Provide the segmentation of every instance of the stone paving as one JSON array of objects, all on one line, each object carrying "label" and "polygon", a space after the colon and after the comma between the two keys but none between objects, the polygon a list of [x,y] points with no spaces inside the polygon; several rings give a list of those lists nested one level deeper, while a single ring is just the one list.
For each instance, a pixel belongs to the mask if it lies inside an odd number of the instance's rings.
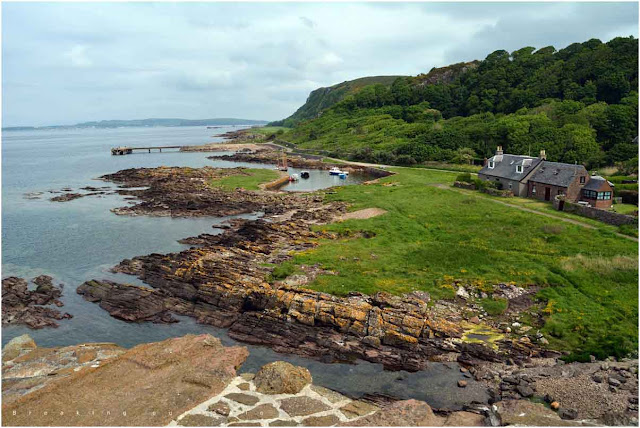
[{"label": "stone paving", "polygon": [[368,402],[350,399],[332,390],[311,384],[307,385],[297,394],[263,394],[257,391],[251,374],[244,374],[235,378],[221,393],[186,412],[170,423],[171,426],[331,426],[342,423],[355,421],[376,411],[380,408]]}]

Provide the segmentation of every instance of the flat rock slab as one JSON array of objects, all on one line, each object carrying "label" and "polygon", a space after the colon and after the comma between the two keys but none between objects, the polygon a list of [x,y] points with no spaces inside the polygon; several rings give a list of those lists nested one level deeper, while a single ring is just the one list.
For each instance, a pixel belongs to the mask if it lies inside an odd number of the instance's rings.
[{"label": "flat rock slab", "polygon": [[334,415],[329,415],[325,416],[315,416],[309,417],[301,421],[302,426],[315,426],[324,427],[336,425],[340,421],[338,417]]},{"label": "flat rock slab", "polygon": [[349,419],[363,416],[378,410],[378,407],[372,404],[362,401],[354,401],[340,408],[340,411]]},{"label": "flat rock slab", "polygon": [[285,411],[288,415],[293,417],[309,415],[331,409],[329,406],[318,400],[304,396],[299,397],[287,398],[280,401],[280,408]]},{"label": "flat rock slab", "polygon": [[220,393],[235,376],[235,370],[247,359],[248,351],[243,347],[224,348],[218,339],[208,335],[189,335],[154,343],[139,345],[101,366],[86,368],[45,386],[2,407],[3,425],[20,426],[154,426],[169,424],[175,416]]},{"label": "flat rock slab", "polygon": [[193,426],[197,427],[210,426],[219,426],[223,424],[227,419],[219,417],[217,418],[199,414],[197,415],[188,415],[182,419],[179,423],[180,426]]},{"label": "flat rock slab", "polygon": [[382,409],[371,415],[365,417],[340,424],[340,426],[438,426],[442,426],[444,422],[444,418],[439,417],[434,414],[431,408],[427,403],[414,400],[406,400],[394,403]]},{"label": "flat rock slab", "polygon": [[278,418],[279,414],[278,410],[271,404],[261,404],[248,411],[238,415],[238,418],[242,420],[248,420],[269,419]]},{"label": "flat rock slab", "polygon": [[225,396],[227,399],[249,406],[255,405],[259,400],[260,399],[255,396],[251,395],[242,393],[232,393]]}]

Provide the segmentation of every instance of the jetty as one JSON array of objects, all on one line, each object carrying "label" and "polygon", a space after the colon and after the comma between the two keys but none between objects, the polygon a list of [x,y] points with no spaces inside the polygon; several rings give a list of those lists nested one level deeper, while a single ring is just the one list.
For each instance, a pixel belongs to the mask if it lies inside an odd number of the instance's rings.
[{"label": "jetty", "polygon": [[160,153],[164,149],[180,149],[184,146],[162,146],[140,147],[135,147],[122,146],[118,147],[111,148],[111,155],[121,155],[132,154],[134,150],[148,151],[149,154],[153,150],[159,150]]}]

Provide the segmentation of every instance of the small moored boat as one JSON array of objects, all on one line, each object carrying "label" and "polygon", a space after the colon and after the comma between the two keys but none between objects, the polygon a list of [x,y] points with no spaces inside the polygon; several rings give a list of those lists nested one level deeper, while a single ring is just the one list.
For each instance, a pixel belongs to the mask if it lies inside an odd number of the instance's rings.
[{"label": "small moored boat", "polygon": [[300,175],[302,176],[300,177],[306,179],[310,177],[310,175],[309,171],[302,171]]},{"label": "small moored boat", "polygon": [[291,182],[300,180],[299,179],[299,175],[294,173],[289,176],[289,181]]},{"label": "small moored boat", "polygon": [[338,174],[338,175],[340,179],[346,179],[348,176],[348,172],[342,171]]},{"label": "small moored boat", "polygon": [[342,172],[341,171],[340,169],[336,167],[332,167],[329,172],[330,175],[338,175]]}]

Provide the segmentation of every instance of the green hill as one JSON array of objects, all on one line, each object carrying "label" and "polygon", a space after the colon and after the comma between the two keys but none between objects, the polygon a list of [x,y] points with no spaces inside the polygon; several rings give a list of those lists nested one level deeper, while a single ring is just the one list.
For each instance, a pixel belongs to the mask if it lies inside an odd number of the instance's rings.
[{"label": "green hill", "polygon": [[375,84],[380,84],[386,86],[390,86],[396,78],[401,76],[374,76],[372,77],[365,77],[343,82],[332,86],[317,89],[311,92],[305,103],[293,114],[287,118],[282,120],[273,122],[268,125],[273,126],[284,126],[291,127],[302,121],[318,117],[322,111],[334,105],[343,99],[348,95],[356,92],[362,87]]},{"label": "green hill", "polygon": [[637,170],[638,143],[634,139],[638,134],[638,40],[633,37],[617,37],[606,43],[593,39],[583,43],[575,43],[563,49],[526,47],[510,53],[502,50],[491,53],[484,60],[435,69],[424,75],[396,78],[390,85],[378,83],[361,87],[344,95],[333,105],[321,111],[320,103],[314,103],[315,118],[300,121],[301,113],[310,110],[309,102],[284,123],[291,120],[295,126],[282,137],[305,148],[327,151],[336,156],[355,160],[406,165],[432,161],[458,161],[462,158],[490,156],[499,144],[509,153],[535,154],[545,148],[550,160],[585,164],[590,168],[622,162]]}]

